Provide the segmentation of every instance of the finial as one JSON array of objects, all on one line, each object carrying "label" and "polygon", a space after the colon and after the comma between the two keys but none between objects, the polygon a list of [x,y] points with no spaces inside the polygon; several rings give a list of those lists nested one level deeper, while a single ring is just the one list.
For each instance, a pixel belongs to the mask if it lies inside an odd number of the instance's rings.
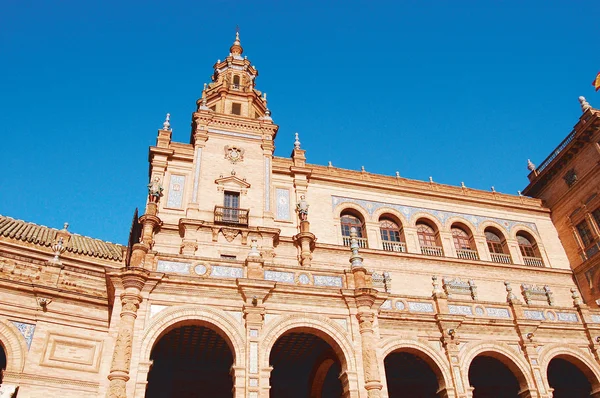
[{"label": "finial", "polygon": [[397,171],[395,172],[396,178],[400,178],[400,174],[399,171]]},{"label": "finial", "polygon": [[204,83],[203,86],[203,92],[206,91],[207,87],[207,83]]},{"label": "finial", "polygon": [[300,149],[301,145],[300,141],[299,140],[299,135],[296,131],[295,135],[294,148],[295,149]]},{"label": "finial", "polygon": [[528,159],[527,162],[527,169],[531,171],[535,171],[536,169],[536,168],[535,164],[532,163],[530,159]]},{"label": "finial", "polygon": [[251,249],[248,255],[248,257],[260,257],[260,253],[258,250],[258,245],[256,237],[251,240]]},{"label": "finial", "polygon": [[439,297],[443,296],[443,291],[438,280],[437,276],[433,275],[435,276],[432,276],[432,280],[433,292],[432,292],[434,297]]},{"label": "finial", "polygon": [[361,172],[365,172],[365,167],[363,166],[361,166]]},{"label": "finial", "polygon": [[235,57],[239,59],[241,59],[241,54],[243,53],[243,49],[241,45],[239,33],[239,27],[236,27],[236,33],[235,40],[233,44],[230,48],[230,53]]},{"label": "finial", "polygon": [[54,251],[54,256],[52,260],[50,260],[50,263],[58,265],[61,265],[60,257],[62,253],[66,250],[66,246],[65,248],[64,243],[62,236],[58,240],[52,247],[53,253]]},{"label": "finial", "polygon": [[432,183],[433,183],[433,179],[431,175],[429,178],[429,182]]},{"label": "finial", "polygon": [[572,294],[573,304],[576,307],[581,305],[582,303],[581,297],[577,289],[575,288],[571,288],[570,290]]},{"label": "finial", "polygon": [[63,226],[63,230],[66,231],[68,230],[69,224],[68,222],[65,222]]},{"label": "finial", "polygon": [[350,259],[351,267],[354,268],[359,267],[363,267],[363,259],[359,253],[359,249],[357,229],[353,226],[350,231],[351,244],[350,246],[352,253]]},{"label": "finial", "polygon": [[332,165],[332,161],[328,161],[328,167],[334,167]]},{"label": "finial", "polygon": [[163,130],[168,131],[172,130],[171,129],[170,124],[170,113],[167,113],[166,116],[165,120],[163,124]]},{"label": "finial", "polygon": [[589,109],[591,108],[591,105],[589,104],[584,96],[581,96],[578,98],[581,106],[582,112],[584,112],[584,113]]},{"label": "finial", "polygon": [[517,191],[518,195],[519,196],[523,196],[521,191],[519,190]]},{"label": "finial", "polygon": [[518,302],[517,298],[513,292],[512,293],[512,288],[510,282],[506,281],[504,283],[506,289],[507,295],[507,302],[510,303],[514,302]]},{"label": "finial", "polygon": [[494,186],[491,186],[491,192],[495,193],[496,191]]},{"label": "finial", "polygon": [[461,182],[461,188],[466,188],[466,186],[464,182]]},{"label": "finial", "polygon": [[266,101],[267,101],[267,94],[265,91],[263,94],[263,100]]}]

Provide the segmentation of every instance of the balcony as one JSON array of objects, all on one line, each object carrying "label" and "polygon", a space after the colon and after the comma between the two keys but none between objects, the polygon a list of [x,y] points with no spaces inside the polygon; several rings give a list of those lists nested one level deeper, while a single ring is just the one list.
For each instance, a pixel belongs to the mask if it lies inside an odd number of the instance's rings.
[{"label": "balcony", "polygon": [[511,264],[511,260],[510,255],[501,253],[490,253],[492,262],[506,264]]},{"label": "balcony", "polygon": [[421,246],[421,252],[423,255],[432,256],[442,257],[443,256],[443,252],[442,247],[434,246]]},{"label": "balcony", "polygon": [[386,240],[382,241],[383,250],[394,252],[400,252],[405,253],[406,251],[406,246],[404,242],[390,241],[384,241]]},{"label": "balcony", "polygon": [[[358,244],[360,248],[367,248],[367,239],[365,238],[359,238],[357,237]],[[349,247],[351,246],[351,242],[352,238],[348,236],[343,236],[343,245]]]},{"label": "balcony", "polygon": [[243,226],[248,226],[248,216],[249,210],[247,209],[234,208],[221,206],[215,206],[214,213],[214,220],[215,224],[221,224]]},{"label": "balcony", "polygon": [[457,257],[461,259],[472,260],[479,260],[479,257],[477,251],[468,249],[457,249]]},{"label": "balcony", "polygon": [[528,257],[524,256],[523,258],[525,265],[537,267],[545,267],[541,258],[533,257]]}]

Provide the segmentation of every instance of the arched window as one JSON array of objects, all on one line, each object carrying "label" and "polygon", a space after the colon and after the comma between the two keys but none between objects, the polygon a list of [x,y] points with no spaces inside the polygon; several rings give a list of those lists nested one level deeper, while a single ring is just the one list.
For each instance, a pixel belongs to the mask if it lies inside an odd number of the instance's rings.
[{"label": "arched window", "polygon": [[523,258],[525,265],[536,266],[542,267],[543,263],[541,258],[537,244],[533,238],[528,234],[522,231],[517,234],[517,240],[521,254]]},{"label": "arched window", "polygon": [[422,254],[433,256],[443,256],[443,252],[442,248],[439,244],[436,232],[434,228],[425,221],[418,221],[416,224],[417,229],[417,233]]},{"label": "arched window", "polygon": [[366,247],[366,240],[365,236],[363,223],[361,219],[357,216],[352,213],[348,212],[344,212],[341,216],[340,220],[342,236],[343,236],[343,242],[345,246],[350,246],[351,242],[351,228],[355,227],[356,231],[358,240],[360,247]]},{"label": "arched window", "polygon": [[477,252],[473,248],[473,247],[470,235],[466,232],[464,228],[458,225],[453,225],[451,229],[454,244],[457,254],[458,258],[475,260],[479,259]]},{"label": "arched window", "polygon": [[487,228],[485,231],[486,240],[492,261],[499,263],[504,263],[508,264],[511,262],[510,256],[506,252],[505,248],[506,244],[505,240],[503,236],[500,232],[493,228]]},{"label": "arched window", "polygon": [[379,221],[380,227],[380,231],[382,242],[383,249],[388,251],[405,252],[405,247],[404,240],[402,236],[402,230],[398,223],[388,218],[382,217]]}]

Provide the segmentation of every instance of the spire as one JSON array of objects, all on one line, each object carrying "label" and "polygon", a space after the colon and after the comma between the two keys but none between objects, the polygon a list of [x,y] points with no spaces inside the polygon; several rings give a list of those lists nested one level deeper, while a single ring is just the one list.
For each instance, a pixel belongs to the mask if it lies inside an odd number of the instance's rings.
[{"label": "spire", "polygon": [[583,112],[585,113],[587,110],[591,108],[591,106],[587,101],[585,97],[581,96],[578,99],[580,103],[582,111]]},{"label": "spire", "polygon": [[170,125],[170,113],[167,113],[166,116],[165,120],[163,124],[163,130],[167,131],[171,130]]},{"label": "spire", "polygon": [[301,144],[299,140],[299,135],[296,131],[295,135],[294,148],[295,149],[299,149],[301,148]]},{"label": "spire", "polygon": [[236,27],[236,36],[235,40],[233,44],[230,48],[230,53],[234,56],[240,56],[243,52],[243,48],[242,48],[239,36],[239,29],[240,28]]}]

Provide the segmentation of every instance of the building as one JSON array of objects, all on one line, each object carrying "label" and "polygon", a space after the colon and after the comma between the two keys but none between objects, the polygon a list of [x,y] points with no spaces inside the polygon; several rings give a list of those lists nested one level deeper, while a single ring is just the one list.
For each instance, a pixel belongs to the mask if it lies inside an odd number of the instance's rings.
[{"label": "building", "polygon": [[539,199],[444,185],[306,163],[306,155],[297,136],[289,159],[272,156],[277,132],[264,96],[254,85],[259,72],[249,63],[237,36],[228,56],[214,65],[214,73],[193,113],[190,143],[172,142],[168,116],[150,152],[150,185],[145,214],[134,218],[128,247],[73,234],[66,227],[58,230],[4,217],[0,218],[0,339],[4,369],[2,389],[7,396],[18,387],[18,398],[77,397],[250,397],[530,397],[535,398],[600,396],[600,311],[583,303],[570,268],[571,247],[564,250],[549,207]]},{"label": "building", "polygon": [[542,199],[552,213],[552,218],[575,275],[576,280],[586,303],[596,308],[600,302],[600,276],[598,272],[600,267],[600,226],[600,153],[600,112],[590,106],[584,97],[579,97],[583,113],[574,128],[550,155],[536,168],[530,161],[528,166],[530,170],[529,178],[530,182],[523,193]]}]

